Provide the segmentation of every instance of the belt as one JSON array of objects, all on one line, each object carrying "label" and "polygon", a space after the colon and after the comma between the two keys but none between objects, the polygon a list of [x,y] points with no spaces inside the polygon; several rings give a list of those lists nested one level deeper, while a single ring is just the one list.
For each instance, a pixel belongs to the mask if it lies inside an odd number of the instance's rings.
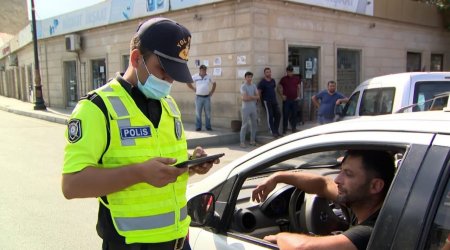
[{"label": "belt", "polygon": [[197,97],[201,97],[206,98],[204,97],[209,97],[209,95],[197,95]]},{"label": "belt", "polygon": [[104,246],[103,249],[105,249],[105,243],[107,245],[106,249],[111,250],[133,250],[137,249],[160,250],[182,250],[184,245],[185,241],[186,238],[180,238],[178,239],[166,242],[154,243],[146,243],[124,244],[116,243],[112,242],[104,242]]}]

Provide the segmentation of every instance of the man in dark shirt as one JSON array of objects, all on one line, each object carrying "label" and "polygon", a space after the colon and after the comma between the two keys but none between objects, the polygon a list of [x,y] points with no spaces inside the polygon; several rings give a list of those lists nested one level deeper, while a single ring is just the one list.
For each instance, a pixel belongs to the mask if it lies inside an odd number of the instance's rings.
[{"label": "man in dark shirt", "polygon": [[297,131],[296,127],[297,121],[297,115],[299,104],[298,105],[300,94],[300,80],[298,76],[293,75],[293,68],[290,64],[286,69],[286,76],[282,77],[279,83],[279,88],[278,89],[283,101],[282,111],[283,115],[283,134],[286,134],[288,126],[288,120],[290,123],[293,134]]},{"label": "man in dark shirt", "polygon": [[348,102],[348,98],[347,98],[342,94],[336,91],[336,81],[329,81],[327,84],[327,89],[320,92],[312,97],[312,101],[315,106],[318,110],[318,118],[319,124],[323,124],[330,123],[334,121],[335,111],[335,107],[340,104]]},{"label": "man in dark shirt", "polygon": [[279,127],[281,115],[279,109],[275,91],[276,87],[276,82],[271,76],[271,68],[264,68],[264,77],[257,86],[259,95],[262,99],[263,103],[262,103],[267,113],[267,119],[269,128],[271,132],[274,137],[279,137]]},{"label": "man in dark shirt", "polygon": [[395,173],[394,159],[391,154],[385,151],[367,150],[349,150],[342,162],[340,172],[334,181],[330,178],[324,176],[302,172],[279,172],[272,175],[262,184],[256,187],[251,198],[259,202],[265,200],[278,183],[290,184],[307,193],[312,193],[350,208],[355,216],[354,224],[346,231],[339,235],[323,236],[313,236],[301,234],[283,232],[276,235],[267,235],[264,239],[277,244],[281,250],[286,249],[366,249],[376,220]]}]

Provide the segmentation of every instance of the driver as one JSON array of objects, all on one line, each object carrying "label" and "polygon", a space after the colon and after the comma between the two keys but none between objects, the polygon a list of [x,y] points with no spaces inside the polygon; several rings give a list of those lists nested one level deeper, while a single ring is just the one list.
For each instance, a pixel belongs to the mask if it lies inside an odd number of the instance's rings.
[{"label": "driver", "polygon": [[281,250],[286,249],[366,249],[375,223],[380,210],[395,173],[394,157],[386,151],[366,150],[348,150],[342,162],[340,172],[334,181],[330,178],[319,175],[301,172],[279,172],[272,175],[263,183],[256,187],[252,194],[252,199],[261,202],[265,200],[270,192],[276,187],[277,183],[284,183],[292,185],[306,193],[315,194],[326,199],[334,201],[351,209],[354,216],[351,227],[341,234],[328,236],[312,236],[303,234],[283,232],[273,235],[267,235],[264,239],[278,245]]}]

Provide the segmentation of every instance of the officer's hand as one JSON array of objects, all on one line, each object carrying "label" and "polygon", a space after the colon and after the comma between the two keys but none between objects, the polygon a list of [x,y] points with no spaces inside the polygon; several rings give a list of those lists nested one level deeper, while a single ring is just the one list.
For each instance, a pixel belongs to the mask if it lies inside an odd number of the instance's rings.
[{"label": "officer's hand", "polygon": [[[212,162],[208,162],[189,168],[189,173],[190,175],[197,174],[201,174],[199,175],[206,174],[210,170],[214,163],[215,164],[219,164],[221,160],[217,159],[216,160]],[[204,151],[202,147],[196,147],[194,151],[192,156],[193,158],[197,158],[207,156],[206,152]]]},{"label": "officer's hand", "polygon": [[138,165],[141,166],[140,171],[143,178],[143,181],[147,183],[156,187],[162,187],[177,180],[177,177],[187,171],[187,168],[177,168],[169,165],[176,163],[176,159],[172,158],[167,158],[157,157],[142,163]]}]

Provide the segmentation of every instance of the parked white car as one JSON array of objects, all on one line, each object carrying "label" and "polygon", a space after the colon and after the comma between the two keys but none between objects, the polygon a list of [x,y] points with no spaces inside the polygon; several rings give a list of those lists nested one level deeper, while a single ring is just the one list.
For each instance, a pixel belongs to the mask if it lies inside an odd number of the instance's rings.
[{"label": "parked white car", "polygon": [[386,75],[372,78],[367,80],[362,83],[354,90],[347,103],[342,110],[337,112],[338,120],[346,120],[360,117],[395,113],[404,107],[416,104],[410,109],[402,110],[404,112],[427,111],[431,104],[425,101],[433,98],[436,94],[441,93],[446,91],[450,91],[450,72],[412,72],[408,73],[403,73]]},{"label": "parked white car", "polygon": [[242,250],[253,249],[277,249],[277,246],[263,240],[264,235],[275,234],[282,231],[307,232],[323,235],[346,229],[346,222],[337,205],[312,195],[308,195],[292,186],[280,183],[262,204],[251,201],[251,191],[271,174],[278,171],[307,171],[333,177],[339,172],[339,159],[346,149],[379,149],[388,150],[398,158],[397,172],[375,226],[367,249],[441,249],[450,232],[450,122],[450,112],[440,111],[430,111],[387,115],[351,120],[320,126],[284,137],[262,146],[235,160],[199,182],[193,184],[188,187],[188,212],[192,219],[189,237],[189,241],[193,250],[236,249]]}]

